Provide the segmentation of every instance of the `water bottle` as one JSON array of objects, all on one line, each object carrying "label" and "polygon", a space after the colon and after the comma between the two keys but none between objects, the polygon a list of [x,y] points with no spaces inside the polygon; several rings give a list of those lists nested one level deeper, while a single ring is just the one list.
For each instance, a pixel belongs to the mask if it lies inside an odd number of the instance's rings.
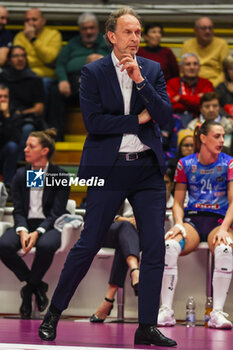
[{"label": "water bottle", "polygon": [[189,296],[186,305],[186,327],[195,327],[196,316],[195,313],[195,302],[193,297],[191,296]]},{"label": "water bottle", "polygon": [[205,327],[208,328],[208,322],[210,318],[210,314],[213,308],[213,302],[212,297],[207,297],[205,308],[205,315],[204,319],[205,323]]}]

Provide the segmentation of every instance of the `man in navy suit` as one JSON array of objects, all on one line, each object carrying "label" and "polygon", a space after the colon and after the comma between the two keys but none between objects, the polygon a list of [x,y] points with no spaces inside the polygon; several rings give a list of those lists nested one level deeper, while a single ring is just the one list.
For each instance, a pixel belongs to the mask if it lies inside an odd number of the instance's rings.
[{"label": "man in navy suit", "polygon": [[127,196],[133,208],[140,236],[140,243],[142,250],[139,287],[139,326],[135,334],[135,344],[152,344],[166,346],[175,346],[176,342],[162,335],[156,327],[159,304],[161,284],[164,266],[164,221],[166,202],[166,194],[163,176],[165,169],[161,141],[160,127],[168,122],[171,114],[171,108],[162,72],[159,64],[136,56],[141,36],[141,25],[137,14],[131,8],[124,8],[110,15],[106,23],[106,36],[107,42],[113,49],[112,53],[104,58],[85,66],[82,71],[81,79],[80,102],[84,120],[88,135],[84,146],[79,173],[79,177],[87,178],[94,175],[105,179],[105,186],[88,188],[86,213],[84,229],[79,240],[70,251],[47,313],[39,329],[39,336],[44,340],[53,340],[56,336],[56,327],[62,311],[67,308],[70,300],[80,282],[87,272],[95,255],[101,247],[106,233],[123,201]]}]

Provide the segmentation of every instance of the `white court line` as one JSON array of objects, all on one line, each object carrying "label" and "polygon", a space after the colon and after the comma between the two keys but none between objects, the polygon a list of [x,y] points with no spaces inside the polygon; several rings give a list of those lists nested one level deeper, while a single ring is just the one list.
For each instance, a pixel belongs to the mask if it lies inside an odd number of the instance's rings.
[{"label": "white court line", "polygon": [[[87,349],[94,350],[109,350],[109,348],[99,347],[91,347],[67,346],[47,345],[38,345],[18,344],[12,344],[0,343],[0,349],[3,350],[21,350],[19,349],[28,350],[89,350]],[[111,350],[122,350],[122,348],[111,348]]]}]

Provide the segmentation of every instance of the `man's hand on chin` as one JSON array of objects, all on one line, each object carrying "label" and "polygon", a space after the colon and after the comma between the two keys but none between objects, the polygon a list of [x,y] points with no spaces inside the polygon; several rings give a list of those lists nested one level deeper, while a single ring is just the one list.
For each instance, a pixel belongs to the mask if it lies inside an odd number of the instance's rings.
[{"label": "man's hand on chin", "polygon": [[122,59],[120,60],[119,64],[122,65],[121,71],[126,70],[130,78],[137,84],[143,81],[144,79],[141,74],[141,72],[137,62],[130,54],[124,54]]}]

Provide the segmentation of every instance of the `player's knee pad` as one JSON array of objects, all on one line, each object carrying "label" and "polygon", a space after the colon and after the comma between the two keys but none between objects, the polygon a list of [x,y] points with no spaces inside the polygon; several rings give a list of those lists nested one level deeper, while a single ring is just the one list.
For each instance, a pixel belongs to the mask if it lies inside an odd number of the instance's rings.
[{"label": "player's knee pad", "polygon": [[172,239],[165,241],[166,252],[165,257],[165,269],[177,269],[177,260],[179,255],[181,251],[181,247],[179,243],[176,241]]},{"label": "player's knee pad", "polygon": [[223,244],[220,244],[220,245],[216,247],[214,251],[215,261],[215,272],[230,273],[232,272],[233,266],[233,261],[232,250],[231,246]]}]

